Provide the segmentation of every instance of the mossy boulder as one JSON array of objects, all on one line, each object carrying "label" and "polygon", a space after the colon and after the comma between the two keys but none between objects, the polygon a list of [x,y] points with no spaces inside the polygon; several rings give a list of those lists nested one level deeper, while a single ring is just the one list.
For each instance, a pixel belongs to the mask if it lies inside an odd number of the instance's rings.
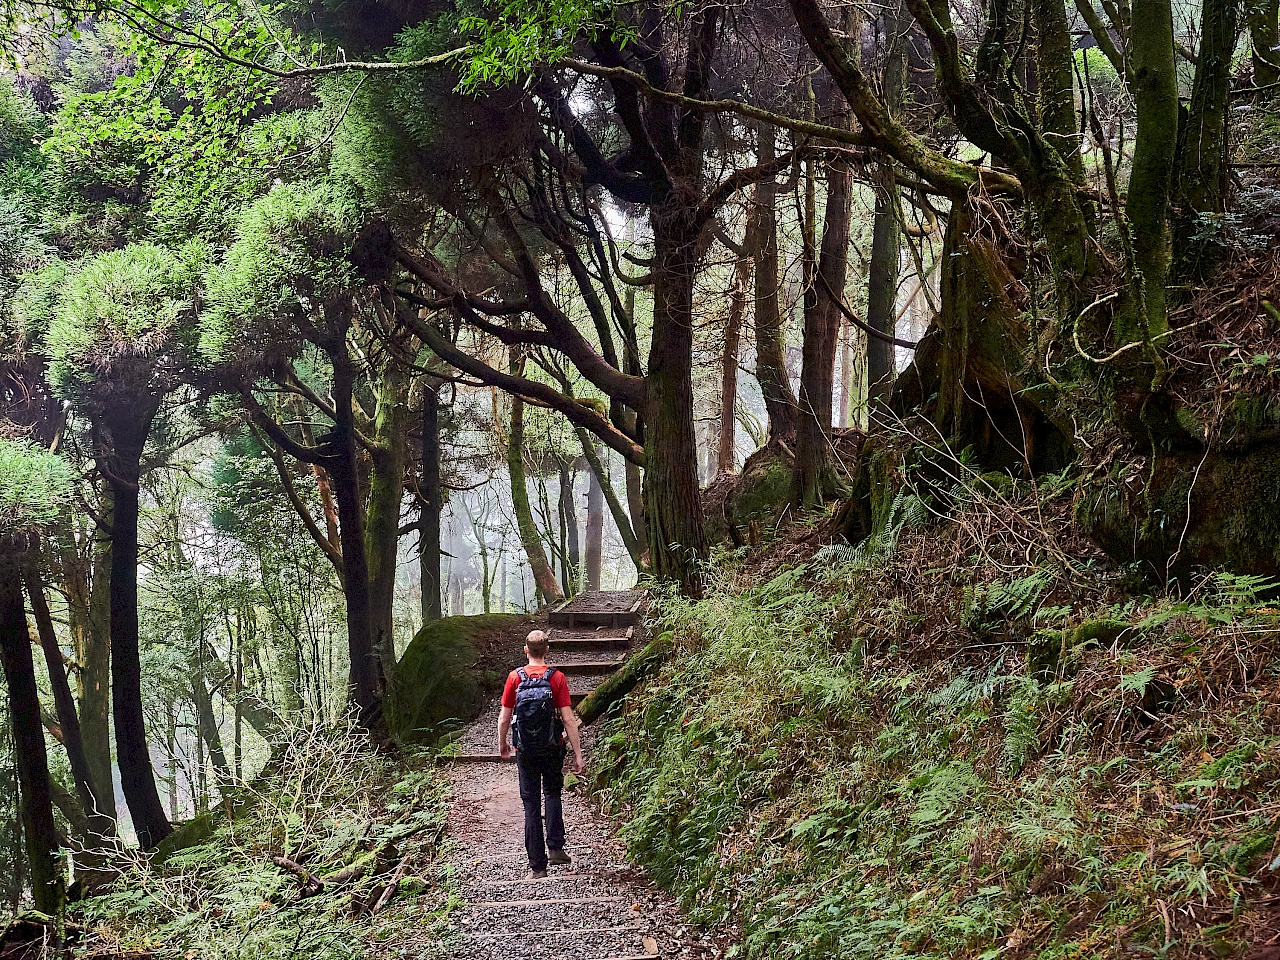
[{"label": "mossy boulder", "polygon": [[708,539],[712,543],[720,543],[727,539],[740,543],[750,537],[749,531],[753,524],[762,531],[772,528],[790,503],[792,491],[793,458],[783,445],[775,443],[761,448],[748,458],[738,475],[719,479],[704,491],[704,513]]},{"label": "mossy boulder", "polygon": [[517,614],[487,614],[476,616],[449,617],[429,624],[417,633],[400,658],[384,699],[384,716],[389,732],[403,743],[431,743],[452,724],[467,721],[477,716],[492,686],[492,673],[482,661],[485,645],[480,641],[496,632],[519,631],[527,622],[527,618]]}]

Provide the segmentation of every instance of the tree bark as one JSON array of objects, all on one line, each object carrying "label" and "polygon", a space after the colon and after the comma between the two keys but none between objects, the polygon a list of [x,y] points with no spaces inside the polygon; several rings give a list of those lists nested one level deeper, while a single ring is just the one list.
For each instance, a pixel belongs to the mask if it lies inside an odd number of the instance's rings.
[{"label": "tree bark", "polygon": [[139,842],[144,849],[151,849],[172,831],[157,788],[147,740],[142,699],[138,606],[138,533],[140,462],[143,448],[158,406],[150,398],[145,409],[138,403],[120,403],[105,412],[98,424],[99,468],[113,488],[113,510],[111,527],[110,616],[112,695],[115,742],[122,786]]},{"label": "tree bark", "polygon": [[721,358],[720,419],[718,429],[715,470],[715,476],[734,473],[736,469],[736,418],[737,388],[742,331],[752,271],[754,251],[758,241],[758,219],[749,214],[741,251],[736,260],[728,317],[726,323]]},{"label": "tree bark", "polygon": [[589,484],[587,498],[587,516],[585,532],[585,557],[586,589],[592,591],[600,590],[601,583],[604,521],[604,493],[601,479],[594,470],[589,470]]},{"label": "tree bark", "polygon": [[[756,370],[769,420],[769,439],[791,439],[795,432],[797,403],[785,364],[785,325],[780,303],[779,256],[776,216],[777,187],[773,177],[769,177],[757,183],[752,214],[755,218],[758,242],[754,251],[755,269],[755,312]],[[758,165],[772,163],[776,153],[776,128],[767,125],[759,128]]]},{"label": "tree bark", "polygon": [[595,439],[585,428],[576,427],[575,431],[583,450],[583,454],[595,482],[600,488],[601,494],[608,506],[620,536],[638,572],[643,569],[644,560],[638,537],[632,526],[632,521],[619,498],[608,476]]},{"label": "tree bark", "polygon": [[8,688],[15,759],[21,796],[22,822],[36,908],[51,916],[60,917],[65,897],[65,883],[60,861],[60,844],[53,815],[50,778],[31,645],[21,587],[21,575],[14,557],[0,563],[0,661]]},{"label": "tree bark", "polygon": [[[1267,87],[1280,83],[1280,0],[1246,0],[1246,15],[1249,28],[1254,85],[1258,87]],[[1274,97],[1274,88],[1271,92]]]},{"label": "tree bark", "polygon": [[111,725],[111,654],[110,618],[111,527],[114,511],[114,496],[110,483],[100,483],[97,508],[98,522],[92,534],[89,584],[78,630],[72,630],[77,644],[79,712],[84,749],[94,785],[102,785],[98,796],[101,812],[113,821],[118,819],[112,767]]},{"label": "tree bark", "polygon": [[439,385],[429,380],[424,386],[423,395],[421,473],[419,492],[421,500],[419,516],[421,607],[424,626],[441,618],[441,584],[440,521],[442,509],[442,491],[440,469]]},{"label": "tree bark", "polygon": [[694,318],[693,292],[699,257],[698,242],[701,224],[695,224],[696,213],[675,192],[650,206],[654,237],[654,309],[644,411],[646,467],[644,477],[645,511],[652,570],[655,579],[676,582],[686,597],[702,596],[702,566],[708,554],[697,473],[697,449],[693,418],[692,369]]},{"label": "tree bark", "polygon": [[34,562],[25,568],[23,575],[44,656],[55,707],[62,734],[62,740],[68,759],[80,804],[85,813],[87,832],[83,838],[90,848],[115,835],[114,820],[105,813],[99,798],[105,791],[95,780],[85,752],[80,721],[67,677],[65,662],[59,645],[38,569]]},{"label": "tree bark", "polygon": [[1133,232],[1135,261],[1139,274],[1142,302],[1121,310],[1116,323],[1117,339],[1123,343],[1149,341],[1167,331],[1166,286],[1171,255],[1168,204],[1176,153],[1179,109],[1171,0],[1134,0],[1129,60],[1132,89],[1137,110],[1137,123],[1126,210]]},{"label": "tree bark", "polygon": [[833,406],[835,353],[842,315],[835,297],[842,297],[846,282],[852,193],[851,170],[845,162],[837,160],[829,164],[826,172],[827,194],[820,254],[814,280],[805,294],[805,326],[795,467],[794,500],[810,510],[821,505],[836,493],[838,485],[830,452]]},{"label": "tree bark", "polygon": [[375,415],[372,463],[364,537],[369,566],[370,601],[371,605],[370,624],[373,647],[379,664],[383,683],[389,681],[395,666],[394,606],[401,509],[403,498],[409,411],[408,403],[409,375],[405,367],[392,357],[385,361]]},{"label": "tree bark", "polygon": [[1239,34],[1240,0],[1204,0],[1201,10],[1200,39],[1190,103],[1181,138],[1177,199],[1183,213],[1221,213],[1225,202],[1228,143],[1227,121],[1233,57]]},{"label": "tree bark", "polygon": [[570,462],[558,462],[559,493],[557,506],[562,534],[562,586],[566,596],[578,593],[581,567],[581,557],[578,518],[574,493],[574,483],[575,473]]},{"label": "tree bark", "polygon": [[196,708],[198,735],[206,745],[217,777],[220,794],[225,795],[234,781],[221,738],[216,718],[212,708],[212,701],[202,667],[198,664],[191,681],[193,702]]}]

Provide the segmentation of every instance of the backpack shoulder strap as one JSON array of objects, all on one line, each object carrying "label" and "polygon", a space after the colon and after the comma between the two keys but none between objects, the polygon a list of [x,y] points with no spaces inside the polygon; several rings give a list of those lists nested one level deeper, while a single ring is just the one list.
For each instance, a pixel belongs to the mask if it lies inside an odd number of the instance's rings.
[{"label": "backpack shoulder strap", "polygon": [[524,667],[519,667],[516,672],[521,682],[527,682],[531,679],[526,672]]},{"label": "backpack shoulder strap", "polygon": [[545,673],[542,676],[542,678],[549,682],[558,670],[553,666],[549,666]]}]

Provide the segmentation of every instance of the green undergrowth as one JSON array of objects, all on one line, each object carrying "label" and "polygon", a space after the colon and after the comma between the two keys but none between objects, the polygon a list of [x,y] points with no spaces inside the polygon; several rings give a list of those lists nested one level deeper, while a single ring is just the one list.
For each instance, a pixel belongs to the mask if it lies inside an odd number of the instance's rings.
[{"label": "green undergrowth", "polygon": [[439,851],[445,829],[445,786],[432,765],[416,766],[376,749],[356,730],[332,732],[292,730],[271,765],[272,770],[238,798],[232,819],[216,811],[183,832],[185,845],[170,844],[151,860],[121,859],[115,866],[123,872],[109,890],[77,905],[73,919],[90,931],[79,945],[83,955],[143,955],[156,958],[349,960],[384,955],[433,956],[454,897]]},{"label": "green undergrowth", "polygon": [[740,955],[754,957],[970,957],[1237,956],[1274,934],[1280,797],[1280,673],[1269,651],[1280,621],[1262,599],[1272,585],[1255,578],[1207,575],[1186,597],[1128,595],[1125,576],[1073,546],[1070,530],[1045,505],[1026,502],[996,514],[979,504],[957,521],[929,525],[923,513],[903,503],[880,543],[832,549],[766,578],[722,564],[704,601],[660,600],[653,629],[671,634],[674,651],[658,677],[636,691],[603,732],[602,796],[620,817],[631,852],[702,922],[741,924]]}]

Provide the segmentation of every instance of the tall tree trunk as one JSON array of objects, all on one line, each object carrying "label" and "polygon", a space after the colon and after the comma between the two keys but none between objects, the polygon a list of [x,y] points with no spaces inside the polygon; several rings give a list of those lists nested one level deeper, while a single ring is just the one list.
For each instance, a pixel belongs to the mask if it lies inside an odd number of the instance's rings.
[{"label": "tall tree trunk", "polygon": [[[754,252],[755,265],[755,329],[757,374],[769,419],[769,438],[790,440],[794,435],[797,403],[787,371],[785,359],[785,325],[781,305],[778,239],[776,221],[776,184],[773,178],[766,178],[756,186],[753,215],[756,219],[758,243]],[[776,153],[776,128],[768,124],[759,128],[758,164],[772,163]]]},{"label": "tall tree trunk", "polygon": [[419,527],[420,543],[420,572],[422,616],[424,625],[441,618],[441,584],[440,521],[442,509],[442,490],[440,472],[439,385],[430,379],[424,385],[423,396],[422,436]]},{"label": "tall tree trunk", "polygon": [[600,487],[601,494],[608,506],[620,536],[638,572],[642,570],[644,561],[638,538],[632,527],[632,522],[626,510],[618,497],[608,476],[596,441],[585,428],[576,427],[575,431],[583,450],[583,454],[595,483]]},{"label": "tall tree trunk", "polygon": [[56,712],[62,732],[62,742],[66,751],[79,801],[86,815],[86,825],[90,833],[83,838],[90,848],[115,835],[114,820],[104,812],[99,798],[105,791],[95,780],[84,749],[82,730],[67,676],[65,662],[61,651],[37,566],[34,562],[25,568],[23,575],[44,656]]},{"label": "tall tree trunk", "polygon": [[1072,42],[1065,4],[1060,0],[1030,0],[1037,31],[1035,49],[1038,111],[1045,138],[1061,155],[1075,181],[1083,186],[1084,171],[1081,153],[1081,138],[1077,119]]},{"label": "tall tree trunk", "polygon": [[73,630],[79,667],[77,687],[82,740],[93,783],[101,786],[98,797],[101,812],[113,821],[118,819],[113,773],[111,737],[111,662],[110,611],[111,532],[114,510],[114,496],[110,483],[100,483],[98,492],[97,523],[92,534],[88,589],[78,629]]},{"label": "tall tree trunk", "polygon": [[1133,229],[1135,260],[1140,276],[1142,303],[1129,303],[1117,316],[1116,335],[1121,342],[1147,342],[1167,331],[1166,286],[1171,255],[1168,204],[1176,153],[1179,108],[1171,0],[1134,0],[1130,48],[1131,86],[1138,114],[1131,172],[1125,210]]},{"label": "tall tree trunk", "polygon": [[[523,399],[513,396],[511,400],[511,421],[507,455],[513,507],[520,539],[530,565],[541,602],[548,603],[563,597],[553,570],[547,560],[530,505],[523,455],[524,430],[523,421]],[[522,364],[513,358],[512,367],[517,373]]]},{"label": "tall tree trunk", "polygon": [[559,493],[558,510],[562,535],[562,584],[566,595],[578,593],[581,567],[579,528],[574,487],[576,474],[570,462],[558,462]]},{"label": "tall tree trunk", "polygon": [[377,451],[372,458],[373,468],[370,480],[364,537],[369,566],[372,641],[384,682],[389,681],[395,666],[394,607],[401,509],[403,500],[407,437],[410,413],[407,401],[409,375],[404,365],[389,357],[385,363],[375,416],[373,441]]},{"label": "tall tree trunk", "polygon": [[1240,28],[1240,0],[1203,0],[1201,11],[1200,40],[1190,104],[1181,137],[1177,200],[1184,213],[1221,213],[1224,207],[1228,151],[1228,131],[1227,120],[1233,59]]},{"label": "tall tree trunk", "polygon": [[589,484],[587,498],[587,516],[585,532],[585,557],[586,589],[592,591],[599,590],[601,585],[604,520],[604,492],[601,479],[594,470],[588,470]]},{"label": "tall tree trunk", "polygon": [[[642,474],[640,467],[626,459],[624,463],[624,474],[630,525],[636,541],[636,549],[633,554],[638,573],[647,570],[649,563],[649,548],[644,510],[644,500]],[[643,445],[644,424],[636,411],[626,411],[624,415],[624,424],[630,433],[638,437]],[[628,286],[626,294],[626,314],[633,327],[635,315],[635,287]],[[627,372],[637,376],[642,375],[639,358],[629,347],[626,353],[628,368]]]},{"label": "tall tree trunk", "polygon": [[[892,160],[885,156],[878,165],[874,180],[875,206],[871,257],[868,269],[868,296],[867,319],[869,326],[891,337],[895,334],[897,291],[900,267],[902,231],[899,215],[899,190]],[[882,84],[884,107],[892,117],[899,114],[906,82],[907,52],[904,32],[907,26],[905,13],[899,0],[894,0],[884,10],[885,67]],[[892,343],[878,337],[867,337],[868,391],[871,397],[886,395],[896,375],[895,349]]]},{"label": "tall tree trunk", "polygon": [[112,696],[115,742],[122,786],[139,842],[144,849],[151,849],[172,831],[157,788],[147,740],[142,699],[138,604],[138,537],[140,458],[157,407],[141,410],[126,403],[107,413],[108,450],[98,464],[114,490],[111,532],[110,617]]},{"label": "tall tree trunk", "polygon": [[694,327],[693,291],[698,262],[698,231],[691,222],[696,212],[675,194],[652,204],[650,213],[654,236],[653,278],[654,308],[644,410],[646,468],[644,473],[645,511],[652,572],[656,580],[677,582],[685,596],[698,597],[702,595],[702,566],[708,554],[697,473],[697,449],[693,418],[692,364]]},{"label": "tall tree trunk", "polygon": [[212,706],[212,701],[202,667],[198,666],[192,677],[191,687],[193,702],[196,708],[198,737],[203,740],[208,749],[209,756],[214,768],[220,792],[224,797],[234,782]]},{"label": "tall tree trunk", "polygon": [[8,689],[15,759],[21,796],[22,822],[36,908],[52,916],[60,916],[65,898],[65,882],[60,862],[60,844],[53,815],[50,778],[31,645],[22,593],[18,557],[0,558],[0,661]]},{"label": "tall tree trunk", "polygon": [[[1267,87],[1280,83],[1280,0],[1245,0],[1253,68],[1254,86]],[[1270,94],[1275,95],[1277,91],[1272,89]]]},{"label": "tall tree trunk", "polygon": [[343,564],[343,589],[346,609],[349,667],[349,701],[357,707],[361,724],[370,727],[379,723],[382,680],[373,643],[372,608],[368,557],[365,547],[363,505],[360,487],[360,471],[356,448],[353,403],[354,372],[343,341],[335,348],[328,351],[333,367],[332,401],[335,420],[330,442],[335,452],[325,463],[331,478],[337,507]]},{"label": "tall tree trunk", "polygon": [[836,297],[842,297],[846,282],[852,193],[851,171],[846,163],[838,160],[829,164],[826,172],[827,196],[820,255],[814,280],[805,296],[805,324],[794,482],[794,500],[806,508],[817,508],[836,493],[838,484],[830,452],[836,344],[842,317]]},{"label": "tall tree trunk", "polygon": [[728,316],[725,329],[721,358],[720,420],[718,430],[715,470],[715,476],[734,473],[736,466],[736,418],[737,388],[742,329],[745,315],[752,269],[753,252],[757,242],[758,220],[749,214],[743,242],[743,250],[736,262]]}]

